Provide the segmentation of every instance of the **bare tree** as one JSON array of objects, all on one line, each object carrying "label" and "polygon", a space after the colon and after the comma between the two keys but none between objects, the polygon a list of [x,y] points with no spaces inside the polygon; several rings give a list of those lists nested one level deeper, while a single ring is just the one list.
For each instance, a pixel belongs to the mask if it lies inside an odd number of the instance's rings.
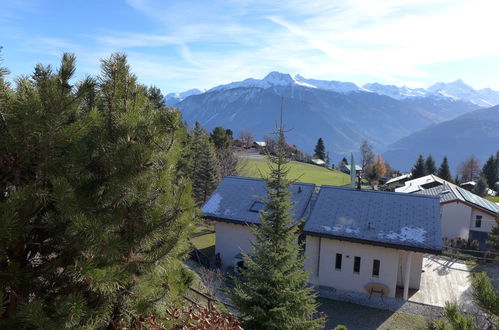
[{"label": "bare tree", "polygon": [[473,155],[472,155],[459,166],[458,172],[460,176],[462,181],[465,182],[477,180],[480,176],[480,171],[481,173],[479,160]]},{"label": "bare tree", "polygon": [[224,279],[224,276],[219,269],[210,269],[205,267],[201,267],[199,273],[201,279],[209,296],[216,297],[216,293],[221,289]]},{"label": "bare tree", "polygon": [[375,156],[371,146],[368,142],[367,140],[364,140],[361,145],[359,151],[360,149],[361,159],[362,173],[366,174],[371,171],[370,170],[369,168],[373,165]]},{"label": "bare tree", "polygon": [[250,148],[253,144],[254,140],[254,137],[252,133],[248,131],[242,130],[239,133],[239,137],[243,144],[246,148]]}]

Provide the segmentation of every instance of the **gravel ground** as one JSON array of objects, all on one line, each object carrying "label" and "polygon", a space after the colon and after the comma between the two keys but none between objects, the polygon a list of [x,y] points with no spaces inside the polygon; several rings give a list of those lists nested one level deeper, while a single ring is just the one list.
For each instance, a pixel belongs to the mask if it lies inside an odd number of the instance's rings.
[{"label": "gravel ground", "polygon": [[325,329],[332,329],[339,324],[345,325],[350,330],[394,329],[426,329],[429,319],[421,316],[407,314],[403,313],[387,311],[345,302],[331,300],[323,298],[319,298],[320,305],[319,310],[327,315],[328,319]]},{"label": "gravel ground", "polygon": [[316,288],[320,296],[324,298],[328,298],[337,301],[341,301],[355,304],[377,309],[395,312],[401,312],[403,313],[417,315],[429,318],[437,318],[442,316],[443,311],[442,307],[428,305],[415,302],[407,301],[389,297],[372,296],[362,293],[339,290],[330,287],[318,286]]}]

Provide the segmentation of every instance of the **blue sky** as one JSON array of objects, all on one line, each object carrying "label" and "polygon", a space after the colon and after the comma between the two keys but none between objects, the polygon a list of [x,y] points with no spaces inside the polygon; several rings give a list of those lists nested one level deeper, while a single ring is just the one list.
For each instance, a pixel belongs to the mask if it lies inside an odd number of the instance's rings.
[{"label": "blue sky", "polygon": [[209,1],[102,0],[98,1],[21,0],[15,1],[4,0],[0,5],[0,45],[4,46],[3,52],[4,64],[12,71],[11,78],[21,74],[30,74],[35,64],[39,62],[57,65],[62,52],[69,51],[78,55],[78,75],[95,74],[99,72],[99,60],[116,51],[126,52],[133,69],[143,83],[160,87],[164,93],[180,91],[192,88],[206,88],[250,77],[261,78],[271,71],[298,73],[308,78],[351,81],[361,85],[368,82],[424,87],[438,81],[453,81],[460,78],[475,88],[491,87],[499,90],[499,45],[497,41],[499,2],[495,0],[363,0],[263,1],[259,0]]}]

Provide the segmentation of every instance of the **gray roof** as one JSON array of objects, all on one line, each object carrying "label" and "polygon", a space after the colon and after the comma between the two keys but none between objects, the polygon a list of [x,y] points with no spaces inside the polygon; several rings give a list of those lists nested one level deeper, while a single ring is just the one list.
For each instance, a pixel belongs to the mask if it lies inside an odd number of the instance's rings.
[{"label": "gray roof", "polygon": [[[206,218],[217,219],[217,220],[238,223],[253,223],[255,224],[259,222],[259,213],[250,210],[255,203],[266,197],[266,185],[264,180],[255,178],[230,176],[225,177],[201,209]],[[316,185],[305,183],[294,183],[290,189],[292,191],[293,211],[295,220],[301,219],[307,206]],[[252,209],[258,209],[258,207]]]},{"label": "gray roof", "polygon": [[421,195],[436,196],[440,198],[440,202],[442,203],[454,201],[456,200],[470,203],[477,207],[493,213],[499,213],[499,206],[496,204],[453,184],[446,183],[446,184],[417,192],[415,193]]},{"label": "gray roof", "polygon": [[414,251],[438,253],[441,249],[441,236],[439,199],[435,197],[409,194],[367,190],[358,190],[350,188],[327,186],[321,186],[317,200],[303,229],[307,234],[337,239]]}]

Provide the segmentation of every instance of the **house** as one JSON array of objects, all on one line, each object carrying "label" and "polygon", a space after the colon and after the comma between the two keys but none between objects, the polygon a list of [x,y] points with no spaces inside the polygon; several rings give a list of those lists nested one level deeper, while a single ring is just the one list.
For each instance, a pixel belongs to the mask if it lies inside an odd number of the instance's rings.
[{"label": "house", "polygon": [[306,239],[305,251],[306,261],[305,268],[311,272],[310,283],[317,285],[332,287],[343,290],[370,293],[372,288],[382,288],[385,296],[395,297],[397,287],[403,287],[403,298],[407,299],[408,289],[419,289],[423,257],[425,253],[439,254],[441,250],[441,239],[439,221],[439,206],[437,198],[420,198],[429,196],[403,194],[370,190],[359,190],[341,187],[322,186],[304,228]]},{"label": "house", "polygon": [[[343,162],[340,166],[339,170],[347,174],[350,174],[351,169],[351,165],[345,164]],[[362,167],[358,165],[355,165],[356,175],[359,175],[362,171]]]},{"label": "house", "polygon": [[[477,183],[474,181],[468,181],[470,182],[466,182],[459,184],[459,188],[460,187],[467,190],[471,192],[473,192]],[[493,190],[489,188],[487,188],[486,191],[486,195],[489,196],[496,196],[496,192]]]},{"label": "house", "polygon": [[[225,177],[201,209],[206,219],[214,220],[216,236],[215,253],[219,255],[223,267],[230,267],[235,257],[242,251],[251,252],[251,243],[253,236],[249,225],[255,225],[259,223],[259,211],[264,208],[261,198],[266,197],[266,186],[263,179],[229,176]],[[294,203],[293,211],[295,220],[300,220],[303,216],[316,185],[304,183],[295,183],[291,188]]]},{"label": "house", "polygon": [[415,193],[415,192],[441,185],[448,182],[436,176],[431,174],[429,175],[410,180],[406,181],[404,186],[395,188],[395,192],[408,193]]},{"label": "house", "polygon": [[324,166],[326,165],[326,162],[324,160],[320,159],[311,159],[311,162],[315,164],[315,165]]},{"label": "house", "polygon": [[486,248],[485,242],[490,231],[495,224],[495,218],[499,211],[498,205],[451,183],[446,184],[417,192],[415,193],[421,195],[436,196],[440,198],[441,212],[442,237],[449,239],[461,238],[467,241],[478,240],[481,250]]},{"label": "house", "polygon": [[412,176],[412,173],[407,173],[388,180],[384,185],[386,190],[393,191],[397,188],[404,186],[406,181],[410,180]]},{"label": "house", "polygon": [[[327,186],[317,187],[311,184],[296,183],[291,187],[294,219],[305,219],[302,238],[305,242],[305,268],[311,272],[310,283],[339,289],[395,297],[397,285],[404,288],[404,299],[406,299],[409,288],[418,290],[421,274],[423,253],[441,253],[441,238],[439,221],[439,201],[437,197],[394,193]],[[205,218],[215,221],[216,239],[215,253],[219,255],[224,268],[231,267],[242,251],[250,253],[253,236],[249,225],[259,225],[259,211],[265,207],[262,201],[266,194],[265,182],[260,179],[237,177],[226,177],[220,184],[202,208]]]}]

